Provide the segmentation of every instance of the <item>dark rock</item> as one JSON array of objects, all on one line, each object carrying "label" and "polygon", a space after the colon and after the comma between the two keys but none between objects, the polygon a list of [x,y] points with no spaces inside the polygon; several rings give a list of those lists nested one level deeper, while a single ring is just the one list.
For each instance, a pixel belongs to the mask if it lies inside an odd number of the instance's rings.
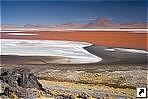
[{"label": "dark rock", "polygon": [[55,99],[75,99],[71,96],[65,95],[59,95],[55,96]]},{"label": "dark rock", "polygon": [[4,95],[9,96],[14,92],[18,97],[25,97],[27,94],[27,90],[23,88],[19,87],[6,87],[4,90]]},{"label": "dark rock", "polygon": [[86,99],[88,99],[89,96],[87,94],[83,93],[82,93],[78,95],[77,98]]},{"label": "dark rock", "polygon": [[4,70],[3,70],[0,76],[0,80],[3,84],[4,83],[8,84],[8,86],[4,88],[3,94],[2,92],[1,94],[8,96],[12,93],[14,92],[18,97],[24,97],[28,96],[28,93],[31,93],[30,90],[26,90],[30,88],[31,88],[43,91],[45,91],[41,84],[38,82],[37,77],[33,74],[29,72],[29,70],[21,68],[16,68],[18,69]]}]

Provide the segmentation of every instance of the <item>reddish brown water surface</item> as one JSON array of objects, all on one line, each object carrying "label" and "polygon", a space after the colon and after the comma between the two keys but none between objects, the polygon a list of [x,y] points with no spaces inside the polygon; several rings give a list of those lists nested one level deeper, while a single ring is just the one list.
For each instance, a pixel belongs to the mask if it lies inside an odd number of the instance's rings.
[{"label": "reddish brown water surface", "polygon": [[141,32],[135,32],[137,33],[126,31],[29,31],[25,32],[15,32],[17,33],[34,34],[38,34],[36,35],[27,36],[25,35],[9,35],[10,31],[9,33],[5,32],[2,32],[1,34],[1,38],[4,39],[30,39],[53,40],[66,40],[79,41],[83,41],[91,43],[98,45],[111,46],[119,47],[136,48],[143,49],[147,49],[147,40],[148,36],[146,32],[145,33]]}]

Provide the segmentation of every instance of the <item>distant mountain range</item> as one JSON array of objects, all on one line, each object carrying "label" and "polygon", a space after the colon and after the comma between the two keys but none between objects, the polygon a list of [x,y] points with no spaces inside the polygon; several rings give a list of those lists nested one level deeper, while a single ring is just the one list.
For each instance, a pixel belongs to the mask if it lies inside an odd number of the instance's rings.
[{"label": "distant mountain range", "polygon": [[99,28],[112,27],[119,27],[120,25],[120,24],[113,22],[113,21],[106,18],[100,17],[102,18],[97,18],[97,19],[91,22],[84,26],[84,28]]},{"label": "distant mountain range", "polygon": [[120,23],[114,22],[114,21],[107,18],[102,17],[98,17],[100,18],[97,18],[94,20],[88,23],[83,24],[85,23],[75,22],[70,22],[61,24],[53,25],[49,25],[33,24],[18,25],[12,24],[3,24],[1,25],[2,29],[13,28],[29,28],[44,29],[50,29],[48,30],[53,29],[95,29],[108,28],[106,29],[110,28],[125,29],[133,28],[137,29],[141,28],[139,29],[146,29],[148,24],[146,23],[135,23],[137,22],[133,23]]}]

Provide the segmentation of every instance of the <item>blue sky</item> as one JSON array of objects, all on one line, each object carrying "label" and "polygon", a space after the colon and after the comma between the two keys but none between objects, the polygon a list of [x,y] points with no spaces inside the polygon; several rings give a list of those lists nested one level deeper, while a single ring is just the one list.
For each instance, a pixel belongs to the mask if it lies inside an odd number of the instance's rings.
[{"label": "blue sky", "polygon": [[25,24],[29,23],[40,24],[58,24],[68,22],[78,21],[81,22],[87,22],[94,18],[100,17],[104,17],[112,19],[115,21],[122,22],[145,22],[146,20],[146,10],[147,4],[146,0],[97,0],[53,0],[55,1],[49,0],[24,0],[20,1],[12,0],[2,0],[1,5],[1,20],[3,24]]}]

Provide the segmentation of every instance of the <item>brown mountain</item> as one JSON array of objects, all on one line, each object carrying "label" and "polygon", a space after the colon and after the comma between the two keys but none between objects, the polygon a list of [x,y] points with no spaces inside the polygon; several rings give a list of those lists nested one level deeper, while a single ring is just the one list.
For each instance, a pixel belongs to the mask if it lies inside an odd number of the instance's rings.
[{"label": "brown mountain", "polygon": [[116,23],[111,20],[106,18],[101,17],[99,18],[98,18],[95,20],[91,22],[84,26],[84,28],[101,28],[114,27],[120,27],[120,24]]}]

